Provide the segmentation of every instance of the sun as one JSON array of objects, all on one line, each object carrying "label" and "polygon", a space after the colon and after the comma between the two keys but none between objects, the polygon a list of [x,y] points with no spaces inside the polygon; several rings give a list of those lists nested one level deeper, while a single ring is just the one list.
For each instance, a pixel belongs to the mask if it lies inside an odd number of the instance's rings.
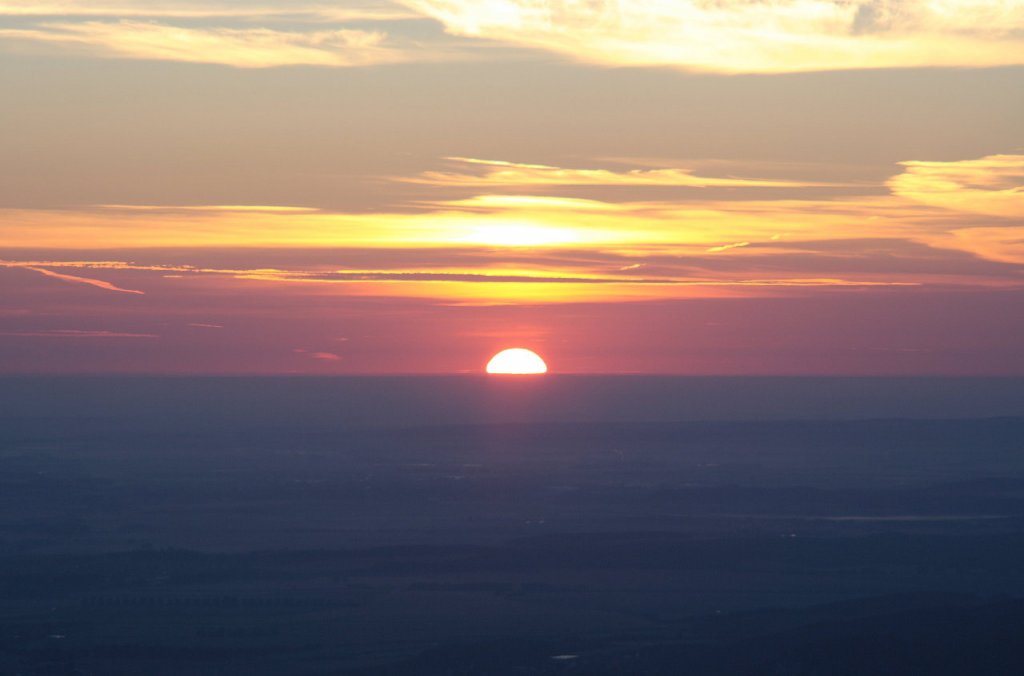
[{"label": "sun", "polygon": [[543,374],[547,372],[547,365],[541,357],[531,350],[522,348],[509,348],[501,351],[491,358],[486,367],[486,373],[491,374],[513,374],[517,375],[536,374]]}]

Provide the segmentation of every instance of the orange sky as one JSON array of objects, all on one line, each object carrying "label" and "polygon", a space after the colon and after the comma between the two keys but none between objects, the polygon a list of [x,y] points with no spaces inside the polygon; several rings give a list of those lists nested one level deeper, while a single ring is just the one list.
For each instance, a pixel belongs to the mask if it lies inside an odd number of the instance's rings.
[{"label": "orange sky", "polygon": [[537,349],[556,372],[748,374],[1024,374],[1024,121],[1024,2],[910,2],[897,14],[871,2],[823,0],[758,5],[637,0],[580,4],[411,0],[404,2],[0,2],[0,85],[6,95],[0,146],[0,373],[420,373],[479,372],[493,351],[515,345]]}]

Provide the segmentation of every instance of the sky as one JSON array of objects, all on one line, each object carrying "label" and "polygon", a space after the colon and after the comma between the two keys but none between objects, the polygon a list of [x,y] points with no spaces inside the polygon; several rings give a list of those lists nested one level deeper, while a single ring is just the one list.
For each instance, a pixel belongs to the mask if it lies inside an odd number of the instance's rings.
[{"label": "sky", "polygon": [[522,346],[540,352],[553,372],[718,375],[1024,375],[1024,0],[359,0],[330,2],[297,0],[0,0],[0,374],[324,374],[479,373],[498,349]]}]

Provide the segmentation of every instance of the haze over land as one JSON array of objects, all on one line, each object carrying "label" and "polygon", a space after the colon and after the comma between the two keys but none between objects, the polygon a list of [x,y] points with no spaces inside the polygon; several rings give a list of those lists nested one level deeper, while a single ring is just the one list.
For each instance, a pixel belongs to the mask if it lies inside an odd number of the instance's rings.
[{"label": "haze over land", "polygon": [[[565,672],[674,674],[845,673],[1011,674],[1020,667],[1024,631],[1024,501],[1024,422],[1020,380],[702,379],[549,376],[540,380],[488,380],[483,377],[314,379],[10,378],[0,380],[0,591],[0,670],[16,673],[287,674],[556,674]],[[982,403],[1018,417],[971,418]],[[887,419],[857,420],[887,405]]]}]

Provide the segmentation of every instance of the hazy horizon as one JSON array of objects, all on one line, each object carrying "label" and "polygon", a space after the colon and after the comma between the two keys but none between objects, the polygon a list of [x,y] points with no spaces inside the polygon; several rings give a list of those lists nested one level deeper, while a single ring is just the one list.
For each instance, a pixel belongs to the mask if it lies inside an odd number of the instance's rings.
[{"label": "hazy horizon", "polygon": [[191,425],[210,425],[219,421],[250,425],[393,426],[460,424],[729,421],[982,418],[1024,416],[1024,378],[715,377],[551,374],[543,376],[432,375],[388,376],[36,376],[0,377],[0,417],[94,418],[101,423],[173,424],[176,419]]}]

